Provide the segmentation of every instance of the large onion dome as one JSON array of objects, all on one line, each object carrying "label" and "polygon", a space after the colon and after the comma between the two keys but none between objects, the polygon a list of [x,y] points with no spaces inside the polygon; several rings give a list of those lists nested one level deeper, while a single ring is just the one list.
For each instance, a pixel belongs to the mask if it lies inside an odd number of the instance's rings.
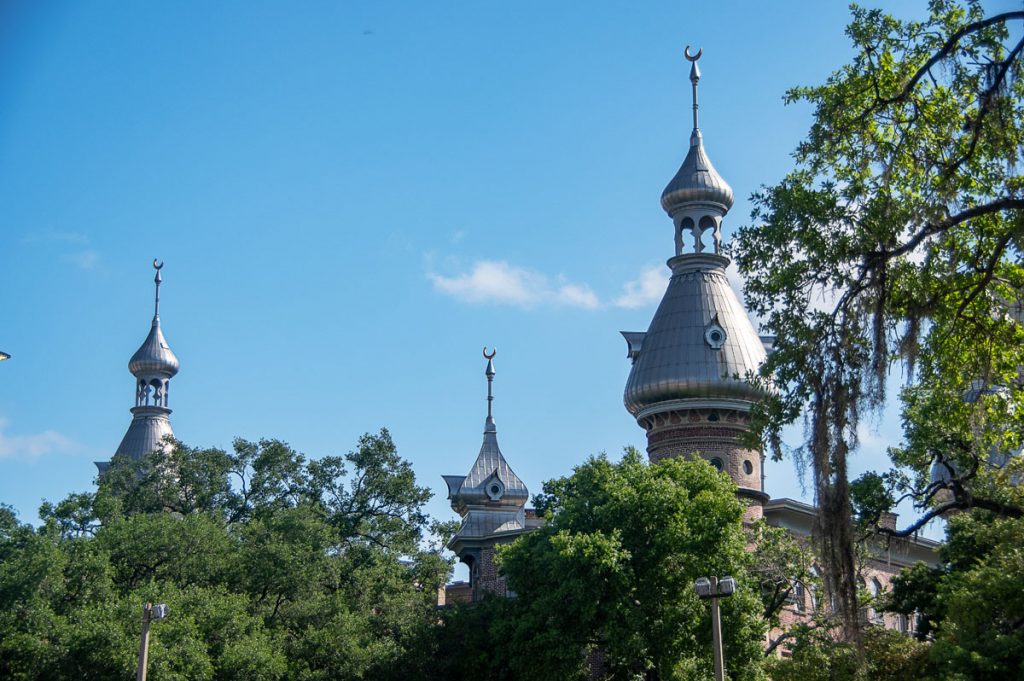
[{"label": "large onion dome", "polygon": [[624,397],[625,406],[634,416],[655,406],[671,409],[674,401],[698,398],[758,401],[764,397],[760,389],[746,379],[755,374],[766,358],[765,347],[732,289],[725,273],[726,257],[710,254],[691,254],[673,259],[673,273],[665,294],[647,332],[626,334],[634,363],[627,382]]}]

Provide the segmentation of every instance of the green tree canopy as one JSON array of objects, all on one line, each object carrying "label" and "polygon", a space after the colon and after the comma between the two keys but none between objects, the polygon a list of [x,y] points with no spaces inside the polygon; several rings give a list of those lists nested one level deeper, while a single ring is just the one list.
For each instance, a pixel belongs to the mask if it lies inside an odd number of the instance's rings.
[{"label": "green tree canopy", "polygon": [[436,593],[449,574],[451,564],[424,543],[430,523],[422,508],[431,493],[416,484],[409,463],[400,458],[387,431],[361,437],[358,448],[344,456],[309,460],[278,440],[236,441],[232,452],[178,445],[140,461],[116,458],[94,493],[76,494],[41,509],[42,528],[20,524],[11,509],[0,509],[0,677],[14,679],[134,679],[142,604],[166,601],[172,615],[151,627],[150,679],[404,679],[407,659],[435,622]]},{"label": "green tree canopy", "polygon": [[1024,520],[999,516],[989,511],[975,510],[958,514],[949,519],[948,540],[940,550],[941,563],[933,569],[920,564],[900,575],[895,582],[888,609],[913,617],[920,616],[919,636],[933,641],[928,654],[936,675],[943,678],[989,680],[1019,678],[1024,674],[1024,558]]},{"label": "green tree canopy", "polygon": [[[1024,10],[985,17],[981,4],[934,0],[924,21],[906,21],[855,5],[848,31],[856,56],[820,86],[793,88],[786,99],[814,106],[814,124],[795,152],[796,168],[780,182],[754,194],[754,225],[741,229],[734,245],[740,271],[746,276],[746,302],[778,339],[764,369],[778,390],[777,398],[762,406],[757,421],[761,437],[781,456],[780,428],[805,415],[805,440],[794,452],[811,463],[816,501],[821,509],[819,535],[826,581],[852,634],[857,632],[853,514],[847,470],[848,455],[856,448],[860,414],[883,406],[886,375],[900,362],[908,379],[903,393],[905,442],[894,458],[905,468],[884,477],[891,488],[882,495],[871,480],[860,486],[863,499],[898,498],[907,493],[935,512],[981,506],[1014,517],[1022,510],[1008,501],[998,468],[989,465],[992,451],[1013,452],[1021,445],[1020,367],[1024,366],[1024,330],[1020,322],[1024,301],[1024,270],[1019,262],[1024,242],[1024,200],[1019,159],[1024,134],[1022,61]],[[927,471],[935,461],[951,463],[952,479],[931,484]]]},{"label": "green tree canopy", "polygon": [[508,642],[510,653],[502,662],[519,679],[582,678],[586,672],[584,652],[598,654],[610,679],[702,679],[711,676],[710,607],[695,594],[693,581],[702,576],[735,576],[739,591],[721,602],[727,666],[734,679],[758,679],[764,631],[758,585],[748,574],[742,518],[743,508],[731,481],[704,461],[667,460],[649,465],[634,448],[615,464],[602,455],[577,467],[572,475],[545,483],[539,506],[546,508],[546,525],[500,550],[501,566],[516,597],[503,607],[503,616],[495,621],[496,639]]}]

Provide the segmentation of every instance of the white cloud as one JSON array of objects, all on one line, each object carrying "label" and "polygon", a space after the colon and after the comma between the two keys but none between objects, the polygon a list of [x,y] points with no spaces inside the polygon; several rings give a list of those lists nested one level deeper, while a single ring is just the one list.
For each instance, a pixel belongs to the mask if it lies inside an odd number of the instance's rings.
[{"label": "white cloud", "polygon": [[7,459],[28,459],[33,460],[45,455],[55,453],[65,453],[78,448],[77,444],[69,438],[55,431],[48,430],[41,433],[25,435],[8,435],[5,431],[8,424],[7,420],[0,416],[0,460]]},{"label": "white cloud", "polygon": [[588,286],[566,283],[557,288],[556,300],[561,303],[566,305],[588,309],[594,309],[600,306],[599,299]]},{"label": "white cloud", "polygon": [[89,239],[85,234],[76,232],[53,230],[41,230],[28,233],[21,239],[22,243],[54,242],[79,245],[84,245],[88,243]]},{"label": "white cloud", "polygon": [[99,263],[99,252],[90,249],[72,253],[64,254],[63,258],[83,270],[95,270]]},{"label": "white cloud", "polygon": [[866,417],[858,424],[857,433],[858,442],[862,451],[883,455],[887,452],[889,447],[898,445],[902,440],[902,430],[894,419],[889,419],[884,422],[879,421],[876,414],[875,418],[870,419]]},{"label": "white cloud", "polygon": [[587,285],[574,284],[563,280],[552,281],[547,275],[501,261],[482,260],[475,262],[468,273],[449,277],[432,273],[427,274],[436,290],[461,300],[473,303],[493,302],[527,308],[547,304],[592,309],[600,306],[600,300]]},{"label": "white cloud", "polygon": [[[426,259],[429,278],[437,291],[468,303],[483,303],[488,302],[515,306],[528,309],[542,305],[572,307],[590,310],[612,307],[634,309],[656,304],[661,300],[666,290],[670,276],[669,270],[660,264],[646,267],[633,279],[624,284],[619,295],[613,298],[599,297],[588,284],[568,282],[563,276],[552,277],[536,271],[513,265],[505,261],[481,260],[474,262],[468,271],[454,276],[445,276],[429,271],[434,258],[430,254]],[[742,300],[742,281],[733,264],[727,270],[727,277],[737,296]]]},{"label": "white cloud", "polygon": [[659,301],[663,296],[668,284],[669,276],[667,269],[662,266],[651,266],[644,269],[637,278],[626,283],[623,288],[623,293],[611,302],[614,306],[626,308],[639,308]]}]

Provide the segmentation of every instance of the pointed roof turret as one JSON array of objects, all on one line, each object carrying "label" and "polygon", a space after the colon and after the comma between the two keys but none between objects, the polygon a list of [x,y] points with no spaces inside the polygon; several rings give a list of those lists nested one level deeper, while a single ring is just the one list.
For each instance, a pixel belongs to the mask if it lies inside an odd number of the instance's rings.
[{"label": "pointed roof turret", "polygon": [[[133,418],[115,454],[126,455],[134,459],[140,459],[150,452],[165,448],[168,439],[173,437],[169,416],[169,387],[170,379],[178,373],[180,366],[179,361],[167,344],[160,325],[159,308],[162,263],[154,259],[153,266],[156,271],[154,315],[149,333],[145,340],[129,361],[128,368],[135,377],[135,406],[131,408]],[[95,462],[101,476],[106,471],[109,461]]]},{"label": "pointed roof turret", "polygon": [[463,523],[452,542],[473,538],[477,539],[503,533],[522,531],[525,527],[524,507],[529,495],[526,486],[511,468],[502,453],[498,444],[496,426],[493,416],[493,379],[495,375],[493,361],[497,350],[487,353],[485,346],[483,355],[488,360],[485,372],[488,383],[488,407],[481,448],[468,474],[464,476],[443,475],[448,488],[452,508],[463,516]]},{"label": "pointed roof turret", "polygon": [[702,48],[692,57],[687,46],[684,52],[685,57],[691,64],[689,79],[692,85],[693,111],[693,129],[691,134],[689,151],[680,168],[662,192],[661,203],[666,212],[673,217],[682,207],[695,202],[704,202],[716,204],[721,207],[723,216],[733,206],[733,192],[731,188],[714,168],[704,148],[698,121],[698,103],[697,90],[701,75],[697,62],[702,55]]}]

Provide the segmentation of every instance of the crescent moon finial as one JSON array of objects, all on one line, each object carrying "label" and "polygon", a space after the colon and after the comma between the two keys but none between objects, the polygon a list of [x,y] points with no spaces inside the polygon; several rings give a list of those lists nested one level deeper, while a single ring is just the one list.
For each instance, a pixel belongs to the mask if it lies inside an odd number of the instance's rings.
[{"label": "crescent moon finial", "polygon": [[153,260],[153,265],[154,269],[159,270],[157,271],[161,270],[164,265],[164,261],[159,261],[156,259]]},{"label": "crescent moon finial", "polygon": [[496,349],[495,347],[489,355],[487,351],[487,346],[483,346],[483,357],[489,360],[493,359],[496,355]]},{"label": "crescent moon finial", "polygon": [[695,62],[701,58],[702,54],[702,48],[699,48],[696,55],[691,56],[690,51],[690,45],[686,45],[684,52],[684,56],[687,60],[691,62]]}]

